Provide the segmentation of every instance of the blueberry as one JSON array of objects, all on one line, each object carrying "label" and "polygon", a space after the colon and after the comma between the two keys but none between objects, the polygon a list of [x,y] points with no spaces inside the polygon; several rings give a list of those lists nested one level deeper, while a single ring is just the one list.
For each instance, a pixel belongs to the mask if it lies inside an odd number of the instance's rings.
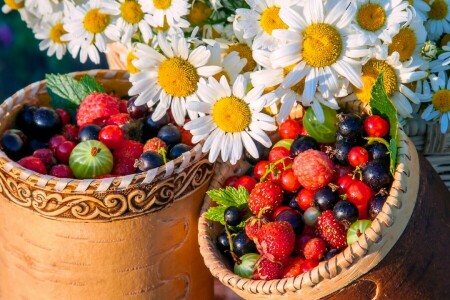
[{"label": "blueberry", "polygon": [[290,150],[292,155],[296,156],[301,153],[309,149],[320,150],[320,148],[316,140],[313,138],[309,136],[302,135],[298,135],[296,139],[293,142]]},{"label": "blueberry", "polygon": [[34,133],[36,137],[44,140],[48,140],[52,136],[62,131],[62,123],[60,117],[54,109],[46,107],[38,107],[34,113],[33,118]]},{"label": "blueberry", "polygon": [[342,136],[347,138],[350,139],[355,139],[359,138],[362,134],[362,121],[360,117],[356,115],[352,114],[339,114],[338,117],[339,121],[337,125],[337,130]]},{"label": "blueberry", "polygon": [[21,130],[27,134],[28,134],[34,131],[34,114],[38,107],[34,106],[24,105],[18,114],[16,118],[16,127]]},{"label": "blueberry", "polygon": [[233,250],[235,254],[239,257],[240,257],[245,254],[250,253],[255,253],[256,251],[256,246],[254,242],[247,236],[244,230],[242,230],[236,234],[233,239]]},{"label": "blueberry", "polygon": [[336,142],[335,147],[335,157],[338,162],[345,165],[349,163],[348,158],[348,154],[350,151],[354,146],[354,144],[345,140],[341,140]]},{"label": "blueberry", "polygon": [[369,160],[375,160],[379,159],[387,161],[390,158],[388,149],[387,148],[383,143],[375,142],[365,147],[369,154]]},{"label": "blueberry", "polygon": [[48,143],[47,141],[43,141],[39,139],[33,138],[28,142],[28,147],[30,150],[30,152],[34,152],[36,150],[46,148],[48,147]]},{"label": "blueberry", "polygon": [[385,193],[377,193],[373,198],[373,199],[369,201],[369,214],[372,220],[377,216],[382,209],[383,206],[387,198],[387,194]]},{"label": "blueberry", "polygon": [[238,226],[241,221],[240,211],[239,211],[238,207],[234,206],[231,206],[227,208],[224,213],[224,219],[227,224],[231,226]]},{"label": "blueberry", "polygon": [[130,98],[127,103],[127,111],[131,118],[135,119],[139,119],[140,118],[145,117],[148,111],[148,106],[145,104],[141,105],[137,105],[136,106],[135,101],[137,97],[138,96],[134,96]]},{"label": "blueberry", "polygon": [[338,194],[338,190],[334,190],[329,186],[325,186],[318,189],[314,192],[314,195],[313,206],[318,208],[321,211],[331,210],[338,201],[339,199]]},{"label": "blueberry", "polygon": [[296,199],[296,196],[294,196],[288,201],[287,206],[288,206],[296,210],[300,210],[302,208],[300,208],[298,203]]},{"label": "blueberry", "polygon": [[156,137],[160,128],[169,123],[170,119],[168,115],[167,114],[163,116],[160,120],[156,121],[154,121],[151,117],[152,113],[150,113],[149,116],[145,117],[143,121],[143,130],[142,128],[143,133],[143,137],[146,141],[147,140],[153,137]]},{"label": "blueberry", "polygon": [[359,215],[358,209],[355,204],[352,203],[348,201],[342,200],[340,200],[340,201],[336,203],[333,209],[333,214],[336,220],[347,228],[354,222],[358,219],[358,215]]},{"label": "blueberry", "polygon": [[182,143],[179,143],[172,147],[169,152],[168,157],[171,160],[175,159],[182,155],[182,154],[191,150],[192,148],[192,147]]},{"label": "blueberry", "polygon": [[245,148],[244,151],[244,158],[247,162],[253,166],[257,164],[260,160],[267,160],[269,155],[270,149],[264,146],[259,142],[255,140],[253,140],[257,149],[259,157],[258,158],[254,158]]},{"label": "blueberry", "polygon": [[10,130],[5,131],[5,132],[1,138],[0,142],[2,149],[8,156],[9,157],[14,160],[18,160],[26,155],[26,142],[17,131],[11,130]]},{"label": "blueberry", "polygon": [[389,166],[384,161],[380,160],[372,160],[374,161],[369,161],[366,165],[363,170],[363,181],[370,187],[374,190],[377,191],[384,187],[388,187],[392,182],[392,177],[389,170]]},{"label": "blueberry", "polygon": [[141,154],[140,158],[136,161],[135,165],[138,169],[138,170],[143,172],[155,168],[162,166],[164,163],[163,157],[158,152],[152,151],[147,151],[142,154]]},{"label": "blueberry", "polygon": [[157,137],[164,141],[168,146],[172,146],[181,142],[181,135],[180,131],[175,125],[171,124],[167,124],[162,127],[158,132]]},{"label": "blueberry", "polygon": [[217,236],[216,241],[216,245],[220,252],[224,254],[229,254],[230,252],[230,245],[229,240],[227,234],[225,230],[224,230]]},{"label": "blueberry", "polygon": [[291,209],[287,209],[279,213],[276,217],[276,221],[285,221],[289,223],[290,223],[296,234],[300,234],[303,230],[304,228],[304,224],[302,214],[298,211]]},{"label": "blueberry", "polygon": [[80,142],[90,140],[98,140],[98,136],[101,129],[101,127],[97,125],[93,124],[88,124],[80,129],[78,135],[79,140]]}]

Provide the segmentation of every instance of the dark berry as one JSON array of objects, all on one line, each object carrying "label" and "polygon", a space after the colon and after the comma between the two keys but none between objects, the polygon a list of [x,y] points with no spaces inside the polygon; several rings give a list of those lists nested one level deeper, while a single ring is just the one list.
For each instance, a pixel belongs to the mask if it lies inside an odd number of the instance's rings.
[{"label": "dark berry", "polygon": [[46,141],[34,138],[31,138],[28,143],[28,147],[30,151],[30,153],[34,152],[34,151],[39,149],[48,148],[48,142]]},{"label": "dark berry", "polygon": [[383,206],[387,198],[387,194],[385,193],[378,193],[370,200],[369,205],[369,215],[372,220],[377,216],[382,209]]},{"label": "dark berry", "polygon": [[3,151],[13,160],[17,160],[21,158],[25,155],[26,151],[26,144],[23,138],[18,133],[11,130],[7,130],[3,135],[1,138],[1,146]]},{"label": "dark berry", "polygon": [[345,165],[349,163],[348,159],[348,155],[351,149],[353,148],[354,144],[349,142],[345,140],[340,140],[342,141],[337,141],[335,145],[335,157],[338,162]]},{"label": "dark berry", "polygon": [[179,143],[172,147],[169,152],[168,157],[171,160],[173,160],[177,158],[182,155],[182,154],[191,150],[192,148],[192,147],[182,143]]},{"label": "dark berry", "polygon": [[362,121],[360,117],[356,115],[352,114],[339,114],[338,117],[339,121],[337,125],[337,131],[344,137],[350,139],[356,139],[360,137],[362,132]]},{"label": "dark berry", "polygon": [[124,123],[126,124],[121,125],[121,128],[124,134],[124,138],[130,140],[141,142],[145,141],[144,136],[144,118],[140,118],[142,119],[132,119],[131,121]]},{"label": "dark berry", "polygon": [[245,148],[244,151],[244,159],[253,166],[255,166],[259,161],[264,160],[268,160],[270,149],[262,145],[260,142],[253,140],[253,142],[254,142],[258,152],[258,158],[254,158]]},{"label": "dark berry", "polygon": [[363,181],[371,188],[376,191],[384,187],[388,187],[392,181],[392,177],[389,170],[389,166],[385,162],[378,160],[374,160],[367,163],[363,170]]},{"label": "dark berry", "polygon": [[313,138],[309,136],[303,135],[299,135],[293,142],[290,150],[292,155],[295,156],[309,149],[320,150],[320,148],[316,140]]},{"label": "dark berry", "polygon": [[318,189],[314,192],[314,195],[313,206],[317,207],[320,211],[324,211],[333,209],[334,205],[338,202],[339,199],[337,190],[333,190],[330,186],[325,186]]},{"label": "dark berry", "polygon": [[300,234],[303,230],[304,228],[304,224],[302,215],[299,211],[292,209],[286,209],[281,212],[276,216],[275,220],[278,221],[285,221],[289,223],[292,227],[294,230],[296,234]]},{"label": "dark berry", "polygon": [[330,260],[330,259],[338,254],[339,254],[340,251],[336,249],[330,249],[325,255],[324,260]]},{"label": "dark berry", "polygon": [[71,152],[72,154],[73,147],[74,149],[76,145],[74,142],[70,141],[64,141],[56,148],[55,153],[56,158],[61,162],[65,164],[68,164],[70,156]]},{"label": "dark berry", "polygon": [[236,255],[240,257],[245,254],[249,253],[253,253],[256,252],[256,246],[254,242],[247,236],[244,230],[242,230],[236,234],[233,239],[233,250]]},{"label": "dark berry", "polygon": [[149,170],[155,168],[162,166],[164,162],[162,155],[157,152],[153,151],[147,151],[143,153],[142,153],[138,160],[137,159],[134,165],[134,167],[135,167],[140,171],[144,172]]},{"label": "dark berry", "polygon": [[227,234],[225,230],[224,230],[217,236],[216,241],[216,245],[220,252],[224,254],[229,254],[230,252],[230,245],[229,240]]},{"label": "dark berry", "polygon": [[133,96],[128,100],[127,107],[127,111],[131,118],[135,119],[139,119],[140,118],[145,117],[148,111],[148,107],[147,104],[140,105],[136,105],[135,102],[137,96]]},{"label": "dark berry", "polygon": [[67,110],[60,108],[56,108],[55,110],[56,112],[59,116],[61,120],[61,122],[63,126],[70,123],[71,122],[71,118],[70,114]]},{"label": "dark berry", "polygon": [[180,131],[175,125],[171,124],[167,124],[162,127],[158,132],[157,137],[164,141],[168,146],[172,146],[181,142],[181,135]]},{"label": "dark berry", "polygon": [[389,160],[389,152],[387,148],[383,143],[375,142],[365,147],[369,155],[369,160],[375,160],[379,159],[384,160]]},{"label": "dark berry", "polygon": [[95,124],[89,124],[84,126],[79,130],[78,137],[79,141],[81,142],[89,140],[98,140],[99,133],[101,129],[101,127]]},{"label": "dark berry", "polygon": [[34,151],[32,156],[39,158],[40,158],[45,165],[47,169],[49,169],[57,163],[56,159],[52,150],[48,148],[42,148]]},{"label": "dark berry", "polygon": [[49,139],[52,136],[60,132],[61,132],[62,126],[61,119],[54,109],[46,107],[40,107],[34,112],[33,119],[34,133],[36,137],[45,140]]},{"label": "dark berry", "polygon": [[49,174],[49,175],[54,176],[60,178],[74,178],[73,172],[72,171],[68,165],[62,164],[57,164],[59,165],[55,165],[50,169]]},{"label": "dark berry", "polygon": [[224,220],[226,223],[227,224],[231,226],[237,226],[241,221],[240,211],[238,207],[234,206],[231,206],[227,208],[224,213]]},{"label": "dark berry", "polygon": [[147,140],[153,137],[156,137],[160,128],[169,123],[170,119],[168,114],[164,115],[160,120],[156,121],[154,121],[151,117],[151,112],[149,116],[144,118],[143,123],[143,137],[146,141]]},{"label": "dark berry", "polygon": [[34,114],[38,107],[34,106],[24,105],[20,112],[18,114],[16,118],[16,127],[18,128],[27,134],[32,133],[34,130],[33,121],[34,123]]},{"label": "dark berry", "polygon": [[352,203],[348,201],[340,200],[335,205],[333,209],[333,214],[336,220],[347,228],[354,222],[358,219],[358,209],[355,204]]}]

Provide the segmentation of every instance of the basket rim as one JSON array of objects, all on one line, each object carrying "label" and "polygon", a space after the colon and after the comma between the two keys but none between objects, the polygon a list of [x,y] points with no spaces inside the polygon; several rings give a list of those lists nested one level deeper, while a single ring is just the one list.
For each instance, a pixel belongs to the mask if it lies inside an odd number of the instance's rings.
[{"label": "basket rim", "polygon": [[[409,220],[415,205],[418,189],[418,165],[418,158],[417,153],[412,143],[402,129],[399,129],[399,151],[397,155],[397,164],[393,183],[387,200],[382,210],[372,222],[371,226],[359,237],[358,241],[347,247],[328,261],[323,261],[310,271],[294,277],[270,280],[271,281],[247,279],[237,275],[225,265],[214,243],[212,237],[208,234],[208,230],[213,222],[206,220],[205,213],[211,202],[210,198],[206,195],[200,218],[198,238],[200,246],[200,251],[208,268],[214,277],[218,278],[224,285],[232,289],[241,296],[253,295],[257,298],[266,296],[293,295],[302,296],[317,298],[323,297],[342,288],[351,283],[351,280],[344,284],[336,285],[333,290],[324,294],[324,286],[313,292],[315,285],[331,281],[351,268],[357,274],[353,280],[358,278],[372,269],[383,259],[401,235]],[[384,232],[394,225],[402,227],[398,235],[387,240],[392,240],[391,245],[384,245],[385,254],[369,258],[370,250],[377,249],[382,249],[381,240],[386,240]],[[365,257],[371,266],[363,272],[354,269]],[[403,203],[397,198],[401,194],[415,195]],[[395,218],[395,209],[400,211],[405,218]],[[413,183],[407,185],[401,181],[406,178]],[[415,164],[416,170],[409,170],[409,166]],[[318,292],[319,296],[314,293]]]}]

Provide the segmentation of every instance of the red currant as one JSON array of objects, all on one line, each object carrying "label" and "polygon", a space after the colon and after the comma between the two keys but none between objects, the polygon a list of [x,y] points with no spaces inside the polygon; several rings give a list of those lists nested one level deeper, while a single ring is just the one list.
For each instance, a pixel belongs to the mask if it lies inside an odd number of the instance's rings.
[{"label": "red currant", "polygon": [[288,119],[280,124],[279,128],[279,132],[282,139],[295,139],[302,131],[302,127],[299,122],[293,119]]},{"label": "red currant", "polygon": [[312,206],[314,198],[314,193],[316,193],[312,190],[307,189],[303,189],[299,191],[296,197],[297,202],[300,208],[305,211],[307,209]]},{"label": "red currant", "polygon": [[[363,206],[367,207],[367,205],[369,201],[372,197],[373,196],[373,192],[368,185],[361,181],[356,180],[348,186],[347,191],[347,199],[351,202],[357,206]],[[361,217],[361,214],[358,216]]]},{"label": "red currant", "polygon": [[261,161],[260,161],[255,165],[253,170],[254,174],[254,175],[257,179],[261,179],[266,173],[269,169],[270,167],[270,163],[267,161],[263,160]]},{"label": "red currant", "polygon": [[48,143],[48,147],[53,151],[56,151],[56,149],[59,145],[67,140],[64,135],[55,135],[51,137]]},{"label": "red currant", "polygon": [[55,155],[58,160],[64,164],[68,164],[69,163],[69,159],[73,149],[74,149],[76,145],[74,142],[70,141],[65,141],[59,145],[56,149],[55,151]]},{"label": "red currant", "polygon": [[236,182],[239,178],[239,176],[232,176],[228,177],[225,181],[223,185],[223,188],[225,188],[229,186],[234,187],[234,186]]},{"label": "red currant", "polygon": [[121,145],[124,139],[124,134],[122,130],[119,126],[115,125],[107,125],[100,130],[99,135],[99,141],[106,145],[109,149],[115,149]]},{"label": "red currant", "polygon": [[285,190],[289,192],[294,192],[298,190],[301,186],[300,182],[298,181],[296,176],[294,175],[292,167],[281,172],[281,187]]},{"label": "red currant", "polygon": [[275,183],[280,184],[281,182],[281,176],[282,170],[276,167],[274,167],[268,174],[266,178],[270,181]]},{"label": "red currant", "polygon": [[382,117],[377,115],[373,115],[368,117],[364,120],[364,128],[366,132],[369,137],[382,137],[386,136],[389,132],[390,127],[388,121]]},{"label": "red currant", "polygon": [[284,147],[278,146],[280,147],[275,147],[270,150],[269,155],[269,162],[274,163],[276,162],[275,167],[281,169],[279,170],[283,170],[285,169],[291,164],[293,160],[290,156],[290,150]]},{"label": "red currant", "polygon": [[238,187],[241,186],[247,189],[247,190],[250,194],[251,191],[257,183],[256,179],[251,176],[246,175],[241,177],[234,183],[234,187],[236,188],[240,188]]},{"label": "red currant", "polygon": [[359,146],[355,146],[349,151],[348,156],[348,160],[350,164],[354,167],[362,166],[363,165],[367,163],[369,159],[369,155],[366,149],[364,148]]},{"label": "red currant", "polygon": [[346,193],[348,188],[355,180],[356,179],[353,179],[351,175],[344,175],[340,177],[339,177],[337,181],[337,185],[339,186],[339,191],[338,189],[339,194],[344,194]]}]

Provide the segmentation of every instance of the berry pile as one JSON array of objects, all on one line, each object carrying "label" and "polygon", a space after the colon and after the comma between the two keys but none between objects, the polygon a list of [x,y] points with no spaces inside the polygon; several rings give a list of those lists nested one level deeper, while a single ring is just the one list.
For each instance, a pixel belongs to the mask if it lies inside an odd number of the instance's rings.
[{"label": "berry pile", "polygon": [[[279,131],[281,138],[267,153],[260,147],[260,161],[248,160],[252,167],[244,176],[233,176],[227,179],[222,190],[223,196],[232,197],[226,201],[221,201],[219,192],[208,192],[209,196],[222,207],[210,209],[205,217],[220,222],[226,226],[216,239],[217,248],[235,264],[234,273],[246,278],[269,280],[297,276],[314,268],[320,261],[330,259],[356,240],[370,225],[382,208],[393,180],[389,167],[390,161],[390,154],[386,145],[389,138],[389,121],[377,115],[363,117],[353,114],[337,114],[328,110],[325,117],[335,121],[320,123],[306,113],[303,120],[288,120],[280,124]],[[238,202],[231,206],[233,193],[239,194],[236,199],[246,198],[246,203]],[[320,131],[326,131],[326,137],[320,136]],[[224,212],[221,217],[218,212]]]},{"label": "berry pile", "polygon": [[14,123],[13,129],[6,130],[0,138],[1,149],[12,159],[16,161],[22,166],[36,172],[62,178],[100,178],[127,175],[145,171],[158,167],[188,151],[192,148],[190,133],[180,127],[173,125],[171,118],[167,115],[156,122],[152,120],[152,110],[145,105],[136,105],[134,97],[127,100],[105,93],[93,92],[84,99],[79,106],[74,119],[66,109],[25,105],[18,113]]}]

